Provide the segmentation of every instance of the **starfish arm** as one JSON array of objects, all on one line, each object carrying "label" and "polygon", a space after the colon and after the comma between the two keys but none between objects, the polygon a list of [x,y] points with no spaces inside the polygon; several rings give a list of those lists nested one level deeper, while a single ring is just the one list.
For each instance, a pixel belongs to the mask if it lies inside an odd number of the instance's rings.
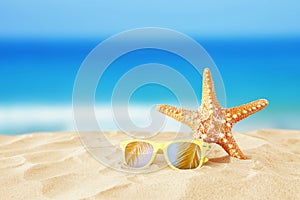
[{"label": "starfish arm", "polygon": [[205,68],[203,73],[202,90],[202,100],[201,109],[204,113],[209,111],[212,107],[213,106],[219,108],[220,108],[216,98],[216,94],[214,89],[214,85],[211,73],[209,69],[207,68]]},{"label": "starfish arm", "polygon": [[[219,144],[230,156],[235,157],[239,159],[246,159],[246,157],[241,150],[235,140],[232,136],[226,136],[218,141],[217,144]],[[231,132],[230,133],[231,135]]]},{"label": "starfish arm", "polygon": [[198,113],[195,111],[178,108],[174,106],[164,105],[166,104],[161,104],[157,106],[158,111],[176,120],[185,124],[193,129],[195,124],[193,122],[198,120],[198,123],[200,123],[200,118],[199,120],[195,118],[199,118]]},{"label": "starfish arm", "polygon": [[232,124],[234,124],[243,119],[263,109],[268,105],[268,101],[264,99],[260,99],[243,105],[237,107],[231,108],[226,109],[226,121]]}]

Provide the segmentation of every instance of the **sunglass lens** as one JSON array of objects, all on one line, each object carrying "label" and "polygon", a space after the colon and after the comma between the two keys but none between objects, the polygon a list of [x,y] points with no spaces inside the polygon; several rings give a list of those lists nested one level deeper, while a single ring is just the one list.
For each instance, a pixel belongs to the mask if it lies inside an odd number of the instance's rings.
[{"label": "sunglass lens", "polygon": [[168,146],[168,156],[169,160],[173,166],[179,169],[193,169],[198,167],[200,163],[201,159],[201,148],[196,144],[188,142],[176,142],[178,143],[173,143]]},{"label": "sunglass lens", "polygon": [[151,144],[144,142],[132,142],[128,144],[125,149],[125,160],[126,162],[130,167],[139,168],[146,166],[151,160],[153,155],[153,147]]}]

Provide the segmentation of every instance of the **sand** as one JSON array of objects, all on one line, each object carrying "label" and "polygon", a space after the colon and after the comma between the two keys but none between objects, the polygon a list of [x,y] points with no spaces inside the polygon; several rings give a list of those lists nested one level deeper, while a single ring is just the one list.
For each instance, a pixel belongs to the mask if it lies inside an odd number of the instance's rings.
[{"label": "sand", "polygon": [[[247,160],[239,160],[229,157],[218,145],[208,156],[211,160],[200,169],[196,170],[173,170],[167,167],[153,173],[141,174],[133,174],[121,172],[105,167],[91,156],[81,144],[79,137],[76,133],[52,133],[30,134],[15,136],[0,136],[0,199],[300,199],[300,131],[276,130],[261,130],[245,133],[234,133],[235,138],[248,158]],[[124,134],[117,132],[107,132],[107,137],[123,140]],[[165,139],[172,133],[159,136]]]}]

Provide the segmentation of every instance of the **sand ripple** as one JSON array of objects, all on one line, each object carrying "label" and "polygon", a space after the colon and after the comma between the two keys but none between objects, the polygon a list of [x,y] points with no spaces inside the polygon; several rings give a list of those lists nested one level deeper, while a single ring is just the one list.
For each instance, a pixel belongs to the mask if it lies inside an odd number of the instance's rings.
[{"label": "sand ripple", "polygon": [[[56,133],[34,134],[18,136],[0,136],[0,199],[300,199],[300,131],[274,130],[264,130],[245,133],[234,133],[236,139],[248,158],[248,160],[241,161],[230,157],[217,145],[209,155],[210,161],[199,170],[176,171],[167,167],[154,173],[144,174],[128,174],[115,171],[100,164],[82,146],[77,134],[71,133]],[[126,138],[123,134],[116,132],[107,132],[107,137],[113,139],[115,143]],[[173,134],[169,133],[161,135],[165,140]]]}]

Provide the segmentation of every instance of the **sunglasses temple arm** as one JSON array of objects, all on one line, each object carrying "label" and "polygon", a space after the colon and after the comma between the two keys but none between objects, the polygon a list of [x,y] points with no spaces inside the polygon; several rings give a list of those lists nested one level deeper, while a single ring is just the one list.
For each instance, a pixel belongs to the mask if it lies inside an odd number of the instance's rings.
[{"label": "sunglasses temple arm", "polygon": [[203,164],[207,163],[209,159],[206,157],[204,157],[203,160]]}]

